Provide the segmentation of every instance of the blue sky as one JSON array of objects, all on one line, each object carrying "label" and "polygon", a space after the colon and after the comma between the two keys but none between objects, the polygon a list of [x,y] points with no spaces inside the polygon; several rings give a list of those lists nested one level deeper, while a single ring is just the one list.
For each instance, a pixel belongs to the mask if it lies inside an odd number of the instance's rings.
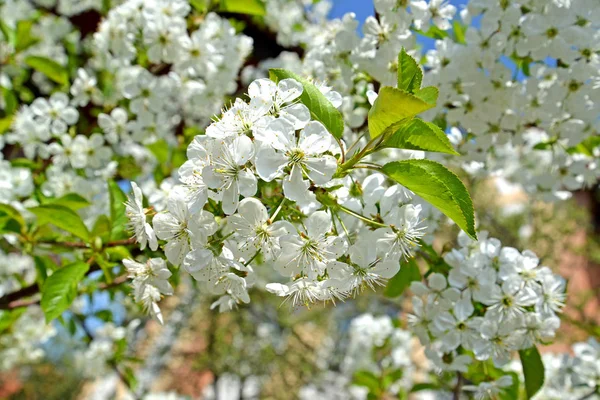
[{"label": "blue sky", "polygon": [[[362,22],[369,16],[374,14],[373,0],[333,0],[333,7],[330,16],[332,18],[339,18],[349,12],[354,12],[358,21]],[[459,11],[463,6],[468,3],[468,0],[450,0],[448,3],[455,5]],[[431,48],[433,45],[433,41],[427,41],[428,43],[423,42],[424,48]]]}]

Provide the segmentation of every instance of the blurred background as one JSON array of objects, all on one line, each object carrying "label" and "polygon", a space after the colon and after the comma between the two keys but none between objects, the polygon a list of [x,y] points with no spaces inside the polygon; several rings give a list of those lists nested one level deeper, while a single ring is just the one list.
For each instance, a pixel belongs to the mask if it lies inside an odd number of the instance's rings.
[{"label": "blurred background", "polygon": [[[261,399],[319,398],[318,382],[335,390],[336,381],[327,381],[328,373],[343,371],[348,351],[348,335],[353,318],[365,313],[390,316],[400,328],[406,325],[405,317],[397,318],[403,310],[410,309],[410,302],[384,296],[381,292],[366,292],[355,299],[334,306],[316,306],[310,309],[292,309],[278,298],[258,292],[252,294],[252,303],[228,313],[220,314],[210,310],[210,301],[197,292],[191,281],[182,286],[182,292],[162,302],[167,325],[162,326],[151,320],[125,321],[125,311],[121,304],[128,301],[105,292],[83,299],[74,318],[83,318],[83,326],[89,330],[102,329],[108,339],[104,344],[127,354],[131,376],[134,369],[137,388],[163,393],[155,398],[169,398],[166,393],[175,392],[184,396],[196,396],[203,392],[206,399],[257,398],[258,383],[262,386]],[[572,198],[557,205],[532,201],[524,192],[504,181],[491,179],[474,183],[462,176],[473,196],[475,209],[487,209],[485,225],[490,231],[490,236],[501,238],[504,245],[535,251],[543,264],[551,266],[568,279],[568,303],[556,343],[543,349],[554,352],[569,351],[570,344],[599,334],[600,238],[600,209],[597,188],[576,192]],[[43,362],[0,374],[0,399],[98,399],[127,398],[124,382],[133,380],[132,376],[118,377],[129,371],[109,371],[101,378],[93,378],[104,367],[102,341],[91,351],[74,352],[77,343],[71,339],[68,322],[53,326],[59,333],[45,344],[46,356]],[[374,12],[371,0],[334,0],[330,18],[338,18],[353,11],[361,22]],[[433,246],[438,250],[453,247],[458,229],[449,225]],[[403,356],[416,362],[423,357],[420,347],[414,343],[408,345]],[[263,41],[265,48],[256,50],[277,55],[281,49]],[[434,47],[433,39],[421,37],[419,43],[425,50]],[[89,335],[85,328],[73,327],[79,337]],[[118,328],[103,321],[112,319],[127,328]],[[452,1],[460,9],[465,1]]]}]

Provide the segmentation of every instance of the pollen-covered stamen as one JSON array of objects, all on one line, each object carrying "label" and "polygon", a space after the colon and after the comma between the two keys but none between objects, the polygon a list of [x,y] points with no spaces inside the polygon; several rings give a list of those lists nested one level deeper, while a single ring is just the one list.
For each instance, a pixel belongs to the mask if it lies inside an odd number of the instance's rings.
[{"label": "pollen-covered stamen", "polygon": [[305,160],[306,154],[305,156],[305,152],[298,148],[288,151],[286,154],[289,160],[289,164],[293,166],[300,165],[298,166],[303,166]]}]

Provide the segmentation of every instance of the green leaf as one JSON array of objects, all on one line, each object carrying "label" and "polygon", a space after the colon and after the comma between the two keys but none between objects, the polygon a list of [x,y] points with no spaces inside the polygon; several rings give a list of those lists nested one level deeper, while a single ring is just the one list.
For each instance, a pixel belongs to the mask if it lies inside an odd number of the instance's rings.
[{"label": "green leaf", "polygon": [[110,216],[112,229],[110,235],[110,240],[117,240],[127,238],[128,236],[125,228],[128,221],[125,211],[126,210],[125,203],[128,199],[116,182],[109,180],[108,183],[108,187],[110,199]]},{"label": "green leaf", "polygon": [[55,82],[62,85],[68,84],[69,80],[69,75],[67,69],[56,62],[50,59],[44,57],[34,56],[29,56],[24,59],[25,63],[37,71],[42,73]]},{"label": "green leaf", "polygon": [[474,212],[472,201],[466,188],[457,176],[442,165],[434,161],[422,159],[415,159],[388,163],[382,167],[382,172],[436,207],[452,220],[472,238],[476,240],[476,235],[474,223]]},{"label": "green leaf", "polygon": [[379,94],[368,114],[368,125],[371,138],[379,137],[386,129],[402,120],[411,118],[422,112],[428,110],[434,106],[413,95],[402,90],[391,87],[382,87]]},{"label": "green leaf", "polygon": [[[569,154],[573,154],[577,153],[584,154],[591,157],[594,157],[594,149],[600,146],[600,138],[599,134],[594,136],[589,136],[577,145],[568,149],[567,151]],[[538,146],[534,146],[535,149]]]},{"label": "green leaf", "polygon": [[368,388],[371,393],[378,393],[380,390],[380,382],[378,377],[370,371],[366,370],[362,370],[354,373],[352,383],[355,385],[364,387]]},{"label": "green leaf", "polygon": [[226,12],[237,13],[260,16],[264,16],[266,12],[265,4],[260,0],[221,0],[221,4],[220,11]]},{"label": "green leaf", "polygon": [[5,38],[6,41],[11,44],[15,44],[14,43],[16,39],[16,35],[13,29],[11,29],[1,18],[0,20],[0,30]]},{"label": "green leaf", "polygon": [[439,94],[439,90],[435,87],[429,86],[415,91],[414,94],[415,96],[434,107],[436,104]]},{"label": "green leaf", "polygon": [[525,379],[525,386],[527,397],[529,400],[536,394],[543,385],[545,372],[543,363],[539,352],[535,346],[524,350],[519,350],[519,354]]},{"label": "green leaf", "polygon": [[42,288],[41,308],[44,312],[47,323],[58,317],[71,305],[77,294],[77,285],[83,278],[89,269],[89,265],[84,262],[75,262],[59,269],[52,274],[45,282]]},{"label": "green leaf", "polygon": [[406,121],[403,121],[398,124],[393,125],[389,128],[396,131],[392,134],[384,134],[388,138],[383,142],[383,146],[388,147],[404,149],[439,152],[456,155],[459,155],[454,149],[446,134],[435,124],[426,122],[417,118]]},{"label": "green leaf", "polygon": [[87,242],[89,239],[89,233],[87,228],[80,216],[76,212],[65,206],[56,204],[44,204],[36,207],[28,209],[38,217],[38,223],[41,225],[49,223],[74,235],[82,239]]},{"label": "green leaf", "polygon": [[159,140],[146,146],[154,155],[159,163],[160,164],[166,164],[169,159],[169,146],[163,138]]},{"label": "green leaf", "polygon": [[84,208],[90,205],[89,201],[77,194],[73,193],[70,193],[58,198],[49,199],[46,204],[50,204],[59,205],[66,207],[74,211]]},{"label": "green leaf", "polygon": [[455,42],[462,44],[466,44],[465,36],[467,27],[466,25],[457,20],[453,20],[453,30],[454,38]]},{"label": "green leaf", "polygon": [[34,256],[35,267],[36,271],[36,281],[39,287],[42,287],[48,276],[48,271],[56,271],[57,267],[53,260],[47,256]]},{"label": "green leaf", "polygon": [[438,390],[440,389],[439,385],[438,385],[431,383],[420,383],[413,385],[409,393],[413,393],[426,390]]},{"label": "green leaf", "polygon": [[0,334],[9,329],[10,329],[14,322],[16,322],[19,318],[27,309],[26,307],[21,307],[11,310],[4,310],[0,311]]},{"label": "green leaf", "polygon": [[270,79],[277,83],[283,79],[290,78],[294,79],[301,83],[303,87],[303,92],[299,100],[307,106],[311,113],[312,118],[322,123],[335,138],[339,139],[342,137],[344,126],[343,117],[340,111],[336,109],[326,97],[321,92],[317,87],[305,79],[289,71],[282,69],[270,69],[269,74]]},{"label": "green leaf", "polygon": [[5,110],[4,110],[7,115],[12,115],[14,112],[18,107],[18,100],[15,94],[12,90],[9,89],[4,87],[0,87],[5,104]]},{"label": "green leaf", "polygon": [[37,169],[41,166],[40,163],[34,161],[26,158],[15,158],[11,160],[10,161],[11,165],[16,168],[25,168],[33,170]]},{"label": "green leaf", "polygon": [[401,265],[399,272],[389,280],[383,294],[388,297],[399,297],[404,291],[404,290],[410,286],[411,282],[421,280],[421,274],[418,266],[414,258],[410,258],[405,265]]},{"label": "green leaf", "polygon": [[106,242],[110,240],[111,226],[110,219],[105,215],[100,215],[97,219],[93,227],[91,234],[94,237],[100,237],[103,242]]},{"label": "green leaf", "polygon": [[12,124],[13,119],[13,115],[9,115],[9,116],[2,118],[0,118],[0,135],[4,133],[9,130]]},{"label": "green leaf", "polygon": [[420,89],[423,76],[423,72],[415,59],[406,53],[405,49],[403,47],[398,56],[398,70],[397,85],[398,89],[404,90],[412,94],[416,90]]},{"label": "green leaf", "polygon": [[13,207],[7,204],[0,203],[0,218],[8,218],[16,220],[19,224],[19,225],[23,226],[25,225],[25,221],[19,211],[18,211]]},{"label": "green leaf", "polygon": [[15,52],[19,52],[39,42],[38,38],[31,35],[31,31],[33,24],[34,20],[22,20],[17,23],[16,31],[15,48]]},{"label": "green leaf", "polygon": [[207,0],[190,0],[190,4],[196,11],[200,13],[204,13],[207,11],[208,7]]}]

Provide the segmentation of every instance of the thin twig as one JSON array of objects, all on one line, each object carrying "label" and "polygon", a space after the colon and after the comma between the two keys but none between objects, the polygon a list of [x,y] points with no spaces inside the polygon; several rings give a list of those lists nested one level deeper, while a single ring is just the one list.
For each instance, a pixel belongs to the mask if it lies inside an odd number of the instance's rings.
[{"label": "thin twig", "polygon": [[453,393],[453,400],[459,400],[462,389],[463,378],[461,373],[458,370],[457,372],[457,382],[454,388]]}]

